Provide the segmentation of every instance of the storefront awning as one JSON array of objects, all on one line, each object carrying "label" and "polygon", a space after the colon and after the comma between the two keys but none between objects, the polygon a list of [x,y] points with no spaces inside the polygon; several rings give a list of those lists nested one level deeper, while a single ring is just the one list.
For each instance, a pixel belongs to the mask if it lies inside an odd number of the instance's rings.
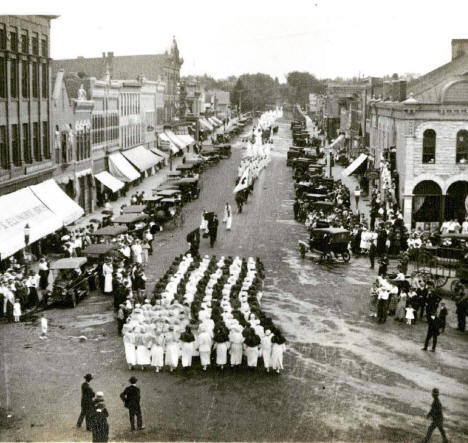
[{"label": "storefront awning", "polygon": [[360,156],[351,163],[342,173],[343,175],[348,176],[352,174],[357,171],[360,166],[365,162],[368,156],[365,154],[360,154]]},{"label": "storefront awning", "polygon": [[213,126],[207,121],[204,119],[200,119],[200,124],[205,130],[212,131],[214,130]]},{"label": "storefront awning", "polygon": [[64,225],[68,225],[79,219],[84,214],[84,210],[62,190],[59,186],[52,178],[37,185],[30,186],[30,188],[35,195],[40,200],[57,216],[61,219]]},{"label": "storefront awning", "polygon": [[169,139],[181,150],[183,150],[187,145],[188,144],[181,140],[178,135],[174,134],[172,131],[168,130],[165,131],[165,132]]},{"label": "storefront awning", "polygon": [[195,143],[195,140],[191,135],[187,134],[180,134],[176,136],[181,139],[183,141],[188,145]]},{"label": "storefront awning", "polygon": [[217,117],[213,116],[212,118],[214,121],[218,123],[218,125],[222,125],[224,124],[223,121],[222,121]]},{"label": "storefront awning", "polygon": [[162,159],[159,161],[167,160],[169,157],[170,156],[166,153],[162,151],[157,148],[151,148],[151,151],[156,155],[160,157]]},{"label": "storefront awning", "polygon": [[345,138],[346,137],[342,134],[341,134],[327,147],[330,149],[334,149],[341,148],[344,142]]},{"label": "storefront awning", "polygon": [[139,178],[140,174],[125,158],[121,153],[115,153],[108,156],[109,163],[109,172],[113,175],[120,180],[124,182],[132,182]]},{"label": "storefront awning", "polygon": [[160,142],[166,149],[171,150],[173,154],[174,154],[178,153],[180,149],[178,148],[176,144],[173,143],[165,133],[159,133],[158,135]]},{"label": "storefront awning", "polygon": [[113,192],[116,192],[124,187],[125,184],[121,181],[116,178],[108,172],[104,171],[99,173],[94,176],[98,181],[108,188]]},{"label": "storefront awning", "polygon": [[150,151],[143,146],[138,146],[136,147],[122,152],[123,156],[128,160],[141,171],[145,171],[151,168],[160,162],[160,159]]},{"label": "storefront awning", "polygon": [[217,122],[211,117],[210,117],[207,119],[210,124],[215,128],[218,128],[216,127],[220,126],[218,122]]},{"label": "storefront awning", "polygon": [[36,196],[30,188],[24,188],[15,192],[0,197],[0,258],[4,259],[10,256],[19,250],[25,247],[25,240],[24,229],[26,224],[30,226],[29,243],[32,243],[59,229],[63,226],[62,220],[55,214],[40,200]]}]

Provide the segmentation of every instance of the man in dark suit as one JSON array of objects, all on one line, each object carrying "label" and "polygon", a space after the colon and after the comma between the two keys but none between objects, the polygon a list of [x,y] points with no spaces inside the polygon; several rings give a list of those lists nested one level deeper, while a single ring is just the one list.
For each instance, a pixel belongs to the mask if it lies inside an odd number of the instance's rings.
[{"label": "man in dark suit", "polygon": [[95,394],[89,383],[93,378],[91,374],[87,374],[84,376],[85,382],[82,383],[81,388],[82,395],[81,398],[81,412],[77,422],[77,428],[80,428],[84,419],[86,419],[86,429],[91,432],[91,422],[92,416],[94,412],[94,405],[93,401]]},{"label": "man in dark suit", "polygon": [[443,419],[442,406],[439,400],[439,391],[436,387],[432,391],[433,401],[431,409],[427,415],[427,418],[431,418],[432,420],[431,424],[430,424],[425,438],[423,443],[428,443],[431,437],[432,433],[437,426],[441,434],[444,443],[449,443],[445,433],[443,426]]},{"label": "man in dark suit", "polygon": [[428,329],[424,347],[422,350],[427,351],[428,345],[431,338],[432,338],[432,347],[431,352],[435,352],[436,347],[437,343],[437,338],[440,332],[440,321],[437,317],[434,312],[430,312],[432,313],[428,317]]},{"label": "man in dark suit", "polygon": [[137,426],[138,430],[144,429],[142,422],[142,417],[140,405],[140,389],[136,385],[137,381],[136,377],[132,376],[129,380],[130,386],[126,387],[124,391],[120,395],[125,407],[129,409],[129,414],[131,429],[133,432],[135,429],[135,416],[137,420]]},{"label": "man in dark suit", "polygon": [[212,249],[217,239],[218,223],[219,225],[218,219],[216,214],[213,214],[208,223],[208,227],[210,240],[210,246]]}]

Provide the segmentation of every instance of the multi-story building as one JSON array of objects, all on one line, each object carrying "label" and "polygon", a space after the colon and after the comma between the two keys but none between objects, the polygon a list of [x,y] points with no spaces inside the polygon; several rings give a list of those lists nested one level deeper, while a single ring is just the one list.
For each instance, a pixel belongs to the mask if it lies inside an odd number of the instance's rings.
[{"label": "multi-story building", "polygon": [[41,182],[51,177],[55,169],[51,147],[52,128],[51,123],[50,66],[49,47],[50,21],[57,16],[35,15],[25,16],[0,16],[0,195],[6,194],[24,187]]},{"label": "multi-story building", "polygon": [[402,101],[391,100],[374,102],[371,106],[371,145],[375,148],[377,167],[382,159],[387,159],[394,180],[396,196],[403,210],[404,219],[407,226],[427,225],[438,226],[443,220],[455,218],[462,219],[467,215],[468,179],[468,76],[468,40],[452,40],[452,61],[407,84],[410,97]]},{"label": "multi-story building", "polygon": [[143,76],[149,80],[165,82],[164,101],[164,123],[172,122],[177,116],[178,94],[178,86],[180,79],[180,70],[184,60],[180,56],[177,44],[174,37],[169,50],[162,54],[146,55],[114,56],[114,52],[103,53],[102,58],[89,58],[79,57],[75,59],[59,60],[53,60],[54,70],[63,69],[67,72],[83,72],[91,76],[98,78],[103,78],[108,72],[112,79],[131,80]]},{"label": "multi-story building", "polygon": [[52,109],[54,132],[54,156],[57,167],[54,174],[54,179],[70,197],[76,201],[87,213],[91,212],[94,207],[94,187],[92,171],[91,128],[94,102],[87,99],[86,93],[79,78],[75,75],[66,75],[61,69],[54,79],[52,97]]},{"label": "multi-story building", "polygon": [[125,80],[120,82],[121,83],[120,94],[120,146],[123,150],[142,144],[142,127],[141,104],[141,83],[137,80]]}]

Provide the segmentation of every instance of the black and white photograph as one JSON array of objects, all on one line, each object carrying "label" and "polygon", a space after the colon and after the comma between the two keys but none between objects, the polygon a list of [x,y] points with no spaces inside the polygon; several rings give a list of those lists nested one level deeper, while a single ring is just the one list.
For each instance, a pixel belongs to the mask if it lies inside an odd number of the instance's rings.
[{"label": "black and white photograph", "polygon": [[91,0],[19,0],[2,2],[0,20],[0,442],[183,442],[466,443],[468,439],[468,67],[467,1],[277,0],[234,1]]}]

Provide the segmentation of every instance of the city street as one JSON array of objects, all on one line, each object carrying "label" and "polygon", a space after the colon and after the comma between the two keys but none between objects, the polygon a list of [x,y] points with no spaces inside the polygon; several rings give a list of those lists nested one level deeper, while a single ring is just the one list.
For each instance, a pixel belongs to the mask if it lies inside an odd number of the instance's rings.
[{"label": "city street", "polygon": [[[189,371],[164,372],[128,371],[125,361],[122,340],[117,334],[111,299],[94,293],[74,309],[47,310],[50,332],[48,340],[40,341],[38,321],[1,325],[1,396],[6,399],[8,410],[0,411],[0,440],[23,441],[37,440],[90,441],[90,433],[75,427],[80,410],[80,386],[86,373],[94,374],[93,389],[104,392],[109,418],[111,440],[145,441],[154,440],[221,441],[418,441],[424,437],[429,422],[425,417],[430,408],[432,388],[439,387],[449,441],[465,441],[468,434],[466,415],[468,409],[466,336],[456,330],[455,305],[448,300],[448,328],[441,336],[435,353],[421,351],[426,332],[426,324],[422,322],[412,326],[396,322],[390,317],[382,326],[369,316],[369,289],[376,276],[365,257],[351,259],[349,264],[323,265],[300,257],[296,241],[307,237],[306,228],[293,219],[294,192],[290,169],[286,165],[286,151],[292,143],[288,120],[282,119],[269,166],[261,173],[243,213],[234,215],[232,231],[227,233],[220,222],[217,245],[210,250],[207,238],[201,241],[201,254],[259,256],[265,265],[265,288],[262,305],[284,332],[286,338],[285,371],[280,375],[244,369],[220,371],[211,367],[204,373],[197,362]],[[149,293],[177,255],[187,251],[186,234],[199,225],[201,210],[216,211],[221,221],[223,206],[228,200],[235,207],[232,191],[242,153],[241,144],[236,142],[231,158],[208,170],[202,176],[200,198],[184,207],[185,223],[183,228],[164,231],[154,240],[154,252],[147,267]],[[131,434],[126,411],[119,397],[131,375],[137,376],[142,393],[142,407],[145,430]],[[432,441],[442,441],[436,431]]]}]

